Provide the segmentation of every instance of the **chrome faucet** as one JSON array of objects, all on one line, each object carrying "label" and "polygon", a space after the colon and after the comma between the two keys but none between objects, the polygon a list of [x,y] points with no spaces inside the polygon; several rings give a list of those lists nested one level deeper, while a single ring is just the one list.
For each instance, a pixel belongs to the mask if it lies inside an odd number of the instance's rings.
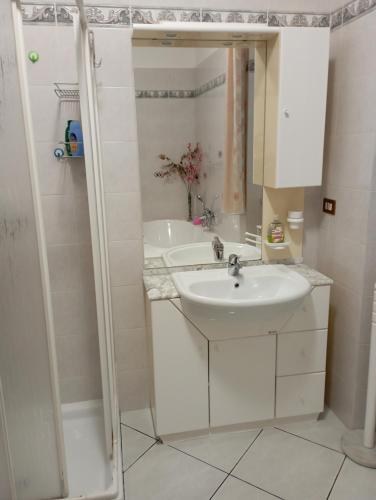
[{"label": "chrome faucet", "polygon": [[215,222],[215,214],[213,210],[206,207],[205,203],[203,199],[199,193],[196,198],[202,203],[203,207],[203,212],[201,217],[200,218],[202,227],[207,228],[205,229],[211,230]]},{"label": "chrome faucet", "polygon": [[239,256],[235,254],[231,254],[229,257],[228,266],[228,271],[229,275],[234,276],[238,276],[240,271],[241,265],[239,258]]},{"label": "chrome faucet", "polygon": [[224,246],[218,236],[213,237],[212,246],[214,254],[214,260],[218,261],[222,261],[223,260],[224,252]]}]

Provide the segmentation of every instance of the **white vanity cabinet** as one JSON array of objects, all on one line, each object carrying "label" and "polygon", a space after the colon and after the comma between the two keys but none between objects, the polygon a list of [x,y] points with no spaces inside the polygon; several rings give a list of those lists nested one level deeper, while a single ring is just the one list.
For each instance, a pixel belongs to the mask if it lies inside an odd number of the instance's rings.
[{"label": "white vanity cabinet", "polygon": [[210,428],[264,421],[271,421],[280,418],[319,414],[324,408],[326,351],[330,286],[316,286],[280,331],[262,335],[242,338],[208,341],[204,334],[194,324],[194,318],[186,319],[180,299],[151,301],[149,311],[149,342],[152,365],[152,407],[157,435],[164,437],[191,431],[206,431]]},{"label": "white vanity cabinet", "polygon": [[278,37],[268,41],[265,128],[265,147],[264,186],[274,188],[289,188],[322,185],[322,171],[329,57],[329,42],[330,30],[325,28],[282,28]]}]

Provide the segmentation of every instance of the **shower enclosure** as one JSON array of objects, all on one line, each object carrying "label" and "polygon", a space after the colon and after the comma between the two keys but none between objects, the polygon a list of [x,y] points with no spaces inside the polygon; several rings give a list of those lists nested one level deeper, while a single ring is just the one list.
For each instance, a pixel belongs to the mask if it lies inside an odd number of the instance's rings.
[{"label": "shower enclosure", "polygon": [[[55,306],[63,295],[56,286],[54,265],[45,226],[36,149],[36,137],[39,131],[34,130],[25,59],[21,5],[15,0],[0,3],[0,141],[2,158],[0,162],[0,462],[0,500],[41,500],[55,498],[84,498],[101,499],[122,498],[119,422],[114,370],[114,355],[108,269],[100,142],[96,93],[94,40],[88,29],[81,5],[73,14],[76,56],[78,72],[77,112],[81,117],[86,157],[80,160],[85,173],[89,218],[86,271],[92,283],[93,317],[95,321],[94,335],[89,338],[95,355],[84,358],[92,361],[98,381],[94,399],[83,396],[69,399],[62,383],[57,322],[62,314],[70,315]],[[76,276],[75,281],[85,300],[90,300],[90,294],[79,281],[85,277]]]}]

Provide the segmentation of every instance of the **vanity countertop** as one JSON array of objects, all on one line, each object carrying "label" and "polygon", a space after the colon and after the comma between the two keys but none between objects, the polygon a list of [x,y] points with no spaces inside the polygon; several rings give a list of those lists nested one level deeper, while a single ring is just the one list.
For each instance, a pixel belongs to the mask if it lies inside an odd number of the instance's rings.
[{"label": "vanity countertop", "polygon": [[[168,273],[162,274],[152,274],[144,273],[144,284],[149,300],[163,300],[176,298],[180,297],[174,285],[172,275]],[[307,279],[312,286],[320,286],[331,285],[334,283],[332,279],[315,270],[304,264],[291,264],[288,266],[297,272]]]}]

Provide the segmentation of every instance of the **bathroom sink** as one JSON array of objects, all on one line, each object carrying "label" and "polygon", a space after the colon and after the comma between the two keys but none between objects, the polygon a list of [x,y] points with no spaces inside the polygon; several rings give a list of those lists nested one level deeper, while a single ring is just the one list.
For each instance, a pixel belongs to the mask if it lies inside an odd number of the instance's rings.
[{"label": "bathroom sink", "polygon": [[[162,255],[165,262],[168,267],[185,265],[204,264],[214,263],[215,262],[211,241],[209,242],[204,242],[187,244],[178,246],[165,251]],[[224,248],[224,262],[228,260],[229,255],[233,253],[238,254],[241,260],[257,260],[261,259],[261,250],[251,245],[233,242],[223,242]]]},{"label": "bathroom sink", "polygon": [[216,269],[173,273],[173,280],[181,298],[181,306],[184,313],[201,331],[209,340],[242,337],[265,334],[278,331],[281,329],[311,290],[311,286],[305,278],[287,266],[281,265],[261,265],[241,268],[239,276],[234,277],[229,275],[227,269]]}]

